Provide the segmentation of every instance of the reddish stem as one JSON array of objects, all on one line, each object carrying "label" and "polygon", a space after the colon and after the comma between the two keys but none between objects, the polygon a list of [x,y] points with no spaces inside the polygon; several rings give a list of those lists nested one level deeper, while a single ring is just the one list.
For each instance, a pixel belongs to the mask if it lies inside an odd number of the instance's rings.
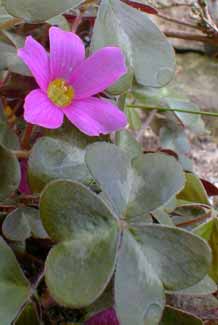
[{"label": "reddish stem", "polygon": [[29,148],[30,150],[30,140],[33,128],[33,125],[31,124],[27,124],[24,132],[23,138],[21,144],[22,149],[28,150]]}]

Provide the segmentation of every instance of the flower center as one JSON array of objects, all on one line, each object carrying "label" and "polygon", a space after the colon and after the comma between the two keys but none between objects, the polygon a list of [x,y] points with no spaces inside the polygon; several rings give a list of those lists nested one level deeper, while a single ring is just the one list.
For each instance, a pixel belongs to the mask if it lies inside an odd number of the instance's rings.
[{"label": "flower center", "polygon": [[47,90],[47,94],[50,100],[56,105],[60,107],[65,107],[71,104],[72,101],[74,97],[74,88],[69,85],[68,85],[64,79],[56,79],[51,82],[50,83]]}]

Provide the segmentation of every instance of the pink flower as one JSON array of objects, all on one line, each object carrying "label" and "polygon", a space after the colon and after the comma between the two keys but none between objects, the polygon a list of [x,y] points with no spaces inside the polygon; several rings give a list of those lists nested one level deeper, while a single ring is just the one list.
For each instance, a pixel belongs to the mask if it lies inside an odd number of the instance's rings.
[{"label": "pink flower", "polygon": [[119,325],[119,323],[117,319],[116,314],[114,310],[114,309],[111,308],[99,313],[95,316],[93,317],[84,324],[86,325]]},{"label": "pink flower", "polygon": [[115,82],[127,72],[123,55],[120,49],[115,47],[106,47],[99,50],[85,60],[85,49],[82,40],[75,34],[71,32],[66,32],[56,27],[51,27],[49,31],[50,45],[50,56],[46,51],[39,43],[30,36],[26,40],[24,48],[18,50],[18,56],[26,63],[39,85],[39,89],[32,90],[25,99],[24,110],[24,119],[29,123],[52,129],[60,127],[63,123],[64,115],[78,128],[84,133],[90,136],[95,136],[101,134],[107,134],[113,131],[123,128],[127,123],[126,115],[114,105],[108,101],[97,98],[93,96],[104,90]]}]

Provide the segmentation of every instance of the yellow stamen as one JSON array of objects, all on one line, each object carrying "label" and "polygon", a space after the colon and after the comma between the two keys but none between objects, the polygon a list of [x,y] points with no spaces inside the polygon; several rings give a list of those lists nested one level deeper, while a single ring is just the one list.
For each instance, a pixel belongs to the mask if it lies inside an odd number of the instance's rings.
[{"label": "yellow stamen", "polygon": [[71,104],[72,101],[74,97],[74,90],[72,86],[68,85],[64,79],[56,79],[51,82],[50,83],[47,90],[47,94],[50,100],[56,105],[60,107],[65,107]]}]

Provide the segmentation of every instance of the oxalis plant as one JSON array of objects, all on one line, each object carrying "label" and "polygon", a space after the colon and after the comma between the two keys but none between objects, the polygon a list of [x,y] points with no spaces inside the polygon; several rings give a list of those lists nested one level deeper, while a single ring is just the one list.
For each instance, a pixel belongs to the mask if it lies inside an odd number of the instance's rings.
[{"label": "oxalis plant", "polygon": [[[216,257],[217,251],[217,213],[211,206],[207,195],[216,190],[211,184],[202,181],[187,168],[184,152],[175,143],[187,142],[183,130],[175,128],[175,117],[187,124],[187,111],[196,114],[195,125],[200,125],[199,111],[186,100],[176,99],[151,89],[164,87],[174,76],[175,62],[173,50],[167,40],[147,15],[158,13],[154,8],[147,6],[143,2],[111,0],[94,1],[68,0],[56,1],[2,0],[0,20],[1,34],[0,51],[1,84],[0,91],[2,99],[0,115],[0,205],[1,227],[0,252],[0,321],[2,325],[52,324],[121,325],[147,325],[202,324],[202,320],[170,303],[172,297],[212,297],[218,278]],[[140,128],[140,115],[136,108],[165,111],[170,110],[165,127],[161,129],[161,143],[168,149],[157,152],[144,152],[143,147],[134,137],[134,130]],[[182,217],[185,222],[178,222],[178,217]]]}]

